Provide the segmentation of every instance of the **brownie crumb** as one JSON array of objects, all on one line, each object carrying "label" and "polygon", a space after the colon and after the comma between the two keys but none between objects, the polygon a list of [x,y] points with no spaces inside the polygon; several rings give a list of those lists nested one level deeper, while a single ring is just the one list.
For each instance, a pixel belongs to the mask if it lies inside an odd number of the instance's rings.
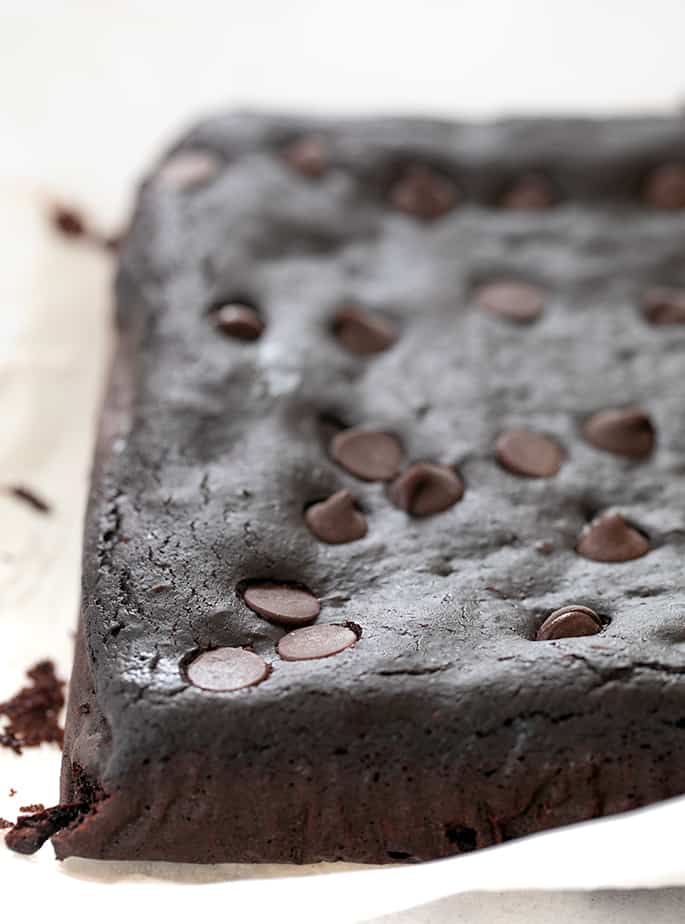
[{"label": "brownie crumb", "polygon": [[5,727],[0,734],[0,745],[10,748],[20,755],[23,747],[33,747],[45,743],[56,743],[61,747],[63,743],[63,731],[59,724],[59,714],[64,704],[64,689],[65,683],[56,676],[53,661],[46,660],[38,663],[26,673],[32,684],[24,687],[13,697],[0,705],[0,717],[4,716],[7,720]]},{"label": "brownie crumb", "polygon": [[123,234],[116,234],[106,235],[94,229],[83,215],[74,208],[63,205],[55,205],[50,214],[50,220],[53,227],[61,234],[66,237],[81,238],[109,252],[116,253],[121,245]]},{"label": "brownie crumb", "polygon": [[13,827],[12,823],[5,819],[1,817],[0,818],[0,830],[3,830],[8,829]]},{"label": "brownie crumb", "polygon": [[9,793],[9,797],[13,797],[16,795],[17,791],[15,788],[11,787],[10,786]]},{"label": "brownie crumb", "polygon": [[47,514],[51,512],[51,508],[48,503],[31,490],[23,486],[19,485],[10,487],[9,491],[13,497],[28,504],[36,511]]},{"label": "brownie crumb", "polygon": [[77,764],[72,764],[73,793],[74,802],[60,804],[46,809],[42,804],[24,806],[19,811],[30,811],[35,813],[20,816],[5,838],[5,844],[9,849],[22,854],[33,854],[52,836],[67,827],[79,823],[87,816],[95,812],[97,803],[105,798],[105,794],[99,785]]},{"label": "brownie crumb", "polygon": [[45,807],[43,803],[35,803],[26,805],[20,807],[19,811],[23,813],[28,813],[33,814],[45,811]]},{"label": "brownie crumb", "polygon": [[89,811],[89,806],[80,803],[59,805],[44,810],[36,814],[20,816],[16,823],[5,837],[5,844],[9,849],[22,854],[31,854],[35,852],[53,835]]},{"label": "brownie crumb", "polygon": [[64,206],[58,205],[53,210],[51,216],[51,220],[54,227],[65,236],[74,237],[80,237],[85,235],[86,231],[85,223],[81,214],[74,209]]}]

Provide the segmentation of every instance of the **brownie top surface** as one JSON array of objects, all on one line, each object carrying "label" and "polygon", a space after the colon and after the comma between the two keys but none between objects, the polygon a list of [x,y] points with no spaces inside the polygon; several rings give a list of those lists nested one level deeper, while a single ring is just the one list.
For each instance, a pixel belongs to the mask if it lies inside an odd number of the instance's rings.
[{"label": "brownie top surface", "polygon": [[[685,535],[685,421],[682,410],[685,325],[652,323],[643,308],[647,291],[685,288],[685,210],[644,200],[655,170],[685,162],[685,123],[679,119],[523,121],[471,126],[413,120],[334,121],[243,115],[212,119],[194,128],[146,180],[122,257],[117,293],[123,360],[132,364],[130,402],[93,493],[85,553],[84,612],[98,700],[115,733],[126,726],[131,748],[174,748],[182,738],[231,736],[238,717],[252,716],[254,735],[268,736],[277,716],[323,717],[332,696],[348,704],[382,703],[421,720],[437,706],[469,703],[468,721],[486,723],[494,697],[515,713],[519,695],[552,711],[622,669],[664,681],[681,670],[685,633],[682,556]],[[358,636],[300,637],[276,649],[289,627],[270,620],[279,601],[248,605],[250,582],[311,593],[321,610],[301,624],[340,626]],[[249,649],[267,668],[240,656],[230,667],[251,684],[221,693],[192,682],[194,658],[221,648]],[[571,603],[587,607],[601,618],[597,635],[535,639],[548,614]],[[501,206],[522,176],[542,177],[550,199],[524,208]],[[596,560],[579,545],[600,523],[584,549],[640,549],[630,560]],[[209,684],[223,665],[215,658],[194,669]],[[599,412],[637,409],[643,417],[605,421]],[[324,652],[341,645],[331,656],[289,660],[282,652]],[[349,439],[351,431],[374,436],[370,445]],[[312,508],[337,496],[332,508]]]}]

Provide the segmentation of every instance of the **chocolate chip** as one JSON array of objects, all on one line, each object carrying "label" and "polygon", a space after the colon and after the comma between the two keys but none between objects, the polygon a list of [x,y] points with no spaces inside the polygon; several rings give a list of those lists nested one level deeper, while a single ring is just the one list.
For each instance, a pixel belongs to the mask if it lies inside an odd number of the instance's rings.
[{"label": "chocolate chip", "polygon": [[393,503],[414,516],[425,516],[442,512],[455,504],[462,498],[464,491],[463,481],[451,467],[422,462],[411,466],[392,483],[389,489],[389,496]]},{"label": "chocolate chip", "polygon": [[80,213],[75,210],[68,207],[58,205],[54,209],[51,217],[54,227],[64,235],[73,237],[84,236],[86,232],[85,222]]},{"label": "chocolate chip", "polygon": [[278,654],[283,660],[291,661],[319,659],[333,656],[354,645],[358,639],[357,634],[345,626],[325,624],[298,629],[288,633],[279,640],[277,647]]},{"label": "chocolate chip", "polygon": [[446,214],[454,208],[459,198],[457,187],[452,180],[428,166],[420,164],[411,164],[406,167],[392,185],[389,194],[389,203],[393,208],[423,220],[434,220]]},{"label": "chocolate chip", "polygon": [[650,323],[656,325],[685,324],[685,289],[661,287],[650,289],[645,295],[643,301],[643,316]]},{"label": "chocolate chip", "polygon": [[296,626],[305,625],[314,621],[320,612],[320,605],[318,599],[306,589],[291,584],[272,582],[256,582],[249,585],[243,593],[244,601],[249,608],[273,623],[286,626]]},{"label": "chocolate chip", "polygon": [[326,146],[323,140],[317,136],[307,136],[294,141],[283,150],[283,156],[289,166],[301,174],[309,178],[318,178],[324,174],[328,166],[328,159]]},{"label": "chocolate chip", "polygon": [[529,173],[521,176],[505,191],[499,203],[502,208],[514,210],[545,210],[551,208],[556,204],[557,198],[555,191],[547,177],[539,173]]},{"label": "chocolate chip", "polygon": [[495,316],[521,324],[530,323],[536,320],[541,316],[544,306],[544,292],[538,287],[525,282],[513,281],[499,281],[482,286],[476,294],[476,299],[481,309]]},{"label": "chocolate chip", "polygon": [[668,163],[655,168],[647,178],[644,187],[643,193],[646,204],[654,208],[662,210],[677,210],[685,208],[685,163]]},{"label": "chocolate chip", "polygon": [[387,481],[393,478],[398,472],[402,461],[403,451],[398,439],[392,434],[359,428],[351,428],[335,435],[331,444],[331,455],[340,465],[352,474],[367,481]]},{"label": "chocolate chip", "polygon": [[256,340],[262,335],[265,325],[257,313],[252,307],[238,303],[228,303],[216,309],[212,314],[213,321],[218,329],[227,336],[246,341]]},{"label": "chocolate chip", "polygon": [[536,639],[542,641],[565,638],[588,636],[598,633],[602,628],[602,621],[593,609],[580,605],[569,605],[553,611],[543,622],[537,632]]},{"label": "chocolate chip", "polygon": [[367,532],[367,522],[363,513],[356,507],[354,498],[347,490],[342,490],[335,493],[325,500],[314,504],[307,509],[305,513],[306,524],[314,535],[321,540],[330,544],[338,544],[350,542],[363,538]]},{"label": "chocolate chip", "polygon": [[649,542],[643,534],[627,523],[621,515],[614,513],[606,513],[595,519],[583,532],[576,547],[576,551],[585,558],[602,562],[622,562],[638,558],[646,554],[650,549]]},{"label": "chocolate chip", "polygon": [[611,409],[598,412],[586,420],[582,428],[583,435],[589,444],[605,451],[632,458],[643,458],[649,455],[654,448],[655,438],[654,428],[647,414],[637,406],[621,409]]},{"label": "chocolate chip", "polygon": [[337,313],[333,323],[333,331],[339,342],[351,352],[360,355],[367,355],[382,352],[394,344],[397,339],[397,331],[395,325],[385,317],[349,306],[342,309]]},{"label": "chocolate chip", "polygon": [[179,191],[187,190],[207,184],[219,173],[221,166],[220,162],[216,156],[209,152],[196,150],[177,153],[168,159],[160,168],[157,177],[160,183],[165,187]]},{"label": "chocolate chip", "polygon": [[254,653],[241,648],[223,647],[200,654],[188,666],[186,670],[187,679],[195,686],[207,690],[221,692],[229,692],[256,685],[265,679],[269,672],[268,665]]},{"label": "chocolate chip", "polygon": [[559,473],[564,457],[564,452],[557,442],[548,436],[523,429],[513,429],[500,435],[496,443],[496,456],[499,463],[512,473],[529,477],[551,477]]}]

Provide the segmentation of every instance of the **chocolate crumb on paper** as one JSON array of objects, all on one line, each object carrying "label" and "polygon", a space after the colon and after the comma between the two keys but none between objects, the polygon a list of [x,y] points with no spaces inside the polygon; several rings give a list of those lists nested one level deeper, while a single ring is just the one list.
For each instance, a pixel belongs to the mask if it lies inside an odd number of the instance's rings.
[{"label": "chocolate crumb on paper", "polygon": [[50,505],[33,491],[23,486],[22,485],[9,487],[9,493],[18,500],[25,502],[35,510],[42,513],[50,513],[51,509]]},{"label": "chocolate crumb on paper", "polygon": [[113,234],[104,234],[92,226],[87,218],[78,210],[71,206],[58,203],[51,206],[48,217],[50,223],[54,230],[64,237],[82,239],[107,251],[115,253],[119,248],[123,235],[119,233]]},{"label": "chocolate crumb on paper", "polygon": [[13,827],[13,823],[1,817],[0,818],[0,830],[3,830],[8,829]]},{"label": "chocolate crumb on paper", "polygon": [[64,690],[65,682],[56,677],[53,661],[46,660],[38,663],[27,672],[31,685],[24,687],[10,699],[0,704],[0,717],[6,718],[5,726],[0,733],[0,745],[10,748],[20,755],[23,747],[34,747],[44,743],[57,743],[61,748],[63,741],[63,731],[59,724],[59,714],[64,704]]},{"label": "chocolate crumb on paper", "polygon": [[27,804],[29,805],[20,806],[19,811],[23,813],[28,813],[32,814],[45,811],[45,805],[42,803]]}]

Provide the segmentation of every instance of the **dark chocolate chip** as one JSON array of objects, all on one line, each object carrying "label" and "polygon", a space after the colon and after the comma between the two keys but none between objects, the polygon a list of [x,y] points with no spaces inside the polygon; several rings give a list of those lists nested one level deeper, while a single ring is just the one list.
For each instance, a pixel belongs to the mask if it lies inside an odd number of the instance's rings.
[{"label": "dark chocolate chip", "polygon": [[392,185],[389,194],[389,203],[393,208],[423,220],[434,220],[444,215],[453,209],[457,203],[459,196],[457,188],[452,180],[428,166],[420,164],[411,164],[406,167]]},{"label": "dark chocolate chip", "polygon": [[335,655],[352,646],[357,642],[358,638],[357,634],[345,626],[326,624],[297,629],[288,633],[279,640],[277,647],[279,656],[284,660],[289,661],[308,660],[326,658]]},{"label": "dark chocolate chip", "polygon": [[252,307],[237,303],[228,303],[216,309],[212,314],[212,318],[217,328],[224,334],[232,338],[247,341],[256,340],[262,335],[265,325],[257,313]]},{"label": "dark chocolate chip", "polygon": [[439,513],[454,505],[462,498],[464,491],[464,483],[454,469],[443,465],[421,462],[411,466],[396,479],[389,487],[389,496],[393,503],[410,514],[419,517]]},{"label": "dark chocolate chip", "polygon": [[619,514],[607,513],[593,520],[582,533],[575,550],[585,558],[601,562],[621,562],[636,559],[646,554],[650,548],[649,542],[643,534],[633,527]]},{"label": "dark chocolate chip", "polygon": [[320,612],[320,605],[318,599],[306,589],[290,584],[264,581],[252,583],[245,590],[243,595],[246,605],[255,612],[274,623],[286,626],[296,626],[305,625],[314,621]]},{"label": "dark chocolate chip", "polygon": [[229,692],[256,685],[263,681],[269,672],[268,665],[254,653],[241,648],[223,647],[200,654],[186,668],[187,679],[195,686],[207,690],[221,692]]},{"label": "dark chocolate chip", "polygon": [[653,451],[655,440],[655,430],[648,415],[637,406],[621,409],[611,409],[598,412],[587,419],[583,425],[582,431],[586,441],[595,447],[611,453],[634,458],[645,458]]},{"label": "dark chocolate chip", "polygon": [[86,233],[86,227],[85,222],[81,214],[75,210],[67,207],[58,205],[54,209],[51,216],[54,227],[59,231],[66,236],[75,237],[84,236]]},{"label": "dark chocolate chip", "polygon": [[512,473],[529,477],[551,477],[559,473],[564,457],[564,452],[557,442],[548,436],[523,429],[513,429],[500,435],[496,444],[496,456],[499,463]]},{"label": "dark chocolate chip", "polygon": [[553,207],[558,200],[554,189],[547,177],[539,173],[529,173],[521,176],[505,191],[499,203],[502,208],[514,210],[545,210]]},{"label": "dark chocolate chip", "polygon": [[392,434],[360,428],[352,428],[336,434],[331,443],[331,455],[340,465],[352,474],[362,479],[370,481],[389,481],[398,473],[402,461],[403,453],[399,440]]},{"label": "dark chocolate chip", "polygon": [[544,307],[544,293],[540,288],[528,283],[517,281],[496,281],[481,287],[476,294],[476,299],[481,309],[495,316],[521,324],[530,323],[538,319],[542,314]]},{"label": "dark chocolate chip", "polygon": [[382,352],[394,344],[397,339],[397,331],[395,325],[388,319],[378,314],[369,312],[349,306],[342,309],[337,313],[333,323],[333,331],[339,342],[350,352],[360,355],[367,355]]},{"label": "dark chocolate chip", "polygon": [[539,641],[594,635],[602,630],[602,622],[598,615],[591,608],[580,605],[569,605],[553,611],[539,627],[536,638]]},{"label": "dark chocolate chip", "polygon": [[643,316],[650,324],[659,325],[685,324],[685,289],[658,287],[649,290],[645,295],[643,301]]},{"label": "dark chocolate chip", "polygon": [[219,173],[221,166],[220,162],[216,156],[207,151],[196,150],[180,152],[172,156],[161,166],[157,175],[159,182],[165,187],[179,191],[187,190],[207,184]]},{"label": "dark chocolate chip", "polygon": [[307,136],[294,141],[284,149],[283,156],[289,166],[301,174],[309,178],[318,178],[324,174],[328,166],[328,158],[327,149],[323,139],[317,136]]},{"label": "dark chocolate chip", "polygon": [[342,490],[335,493],[325,500],[314,504],[307,509],[305,513],[306,524],[314,535],[321,540],[330,544],[338,544],[350,542],[363,538],[367,532],[367,522],[365,516],[356,506],[354,497],[347,490]]},{"label": "dark chocolate chip", "polygon": [[644,187],[643,193],[646,204],[654,208],[662,210],[679,210],[685,208],[685,163],[668,163],[655,168],[647,178]]}]

